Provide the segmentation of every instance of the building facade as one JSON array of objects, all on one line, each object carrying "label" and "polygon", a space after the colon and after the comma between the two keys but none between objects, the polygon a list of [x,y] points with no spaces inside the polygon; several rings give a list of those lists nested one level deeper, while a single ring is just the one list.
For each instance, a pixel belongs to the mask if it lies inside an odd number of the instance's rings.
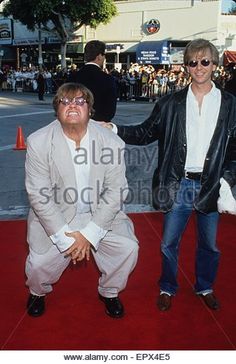
[{"label": "building facade", "polygon": [[[83,51],[85,43],[94,39],[103,40],[107,46],[107,68],[128,68],[131,63],[138,63],[169,66],[175,64],[181,64],[183,60],[183,49],[190,40],[201,37],[209,40],[215,44],[220,52],[222,63],[225,50],[233,53],[236,51],[236,15],[221,15],[222,0],[170,0],[166,1],[158,0],[124,0],[115,2],[118,10],[118,15],[112,19],[108,25],[100,25],[95,29],[85,26],[81,28],[74,34],[73,41],[68,43],[67,52],[68,65],[73,64],[80,66],[83,62]],[[7,64],[16,67],[38,63],[38,48],[39,36],[38,32],[31,32],[19,22],[8,19],[0,18],[0,54],[2,65]],[[60,64],[60,43],[58,38],[54,35],[42,32],[41,37],[43,52],[43,64],[49,68]]]}]

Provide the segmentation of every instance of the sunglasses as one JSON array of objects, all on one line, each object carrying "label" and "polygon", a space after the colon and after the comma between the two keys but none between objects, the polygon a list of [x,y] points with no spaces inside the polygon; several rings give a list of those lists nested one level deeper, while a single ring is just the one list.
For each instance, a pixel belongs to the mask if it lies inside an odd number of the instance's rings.
[{"label": "sunglasses", "polygon": [[199,63],[200,62],[202,66],[206,67],[209,66],[212,61],[207,59],[202,59],[201,61],[193,60],[188,62],[188,66],[192,68],[195,68]]},{"label": "sunglasses", "polygon": [[65,106],[67,106],[71,104],[76,104],[78,106],[83,106],[87,101],[82,97],[75,97],[72,99],[66,98],[68,97],[64,97],[59,100],[60,104],[61,103]]}]

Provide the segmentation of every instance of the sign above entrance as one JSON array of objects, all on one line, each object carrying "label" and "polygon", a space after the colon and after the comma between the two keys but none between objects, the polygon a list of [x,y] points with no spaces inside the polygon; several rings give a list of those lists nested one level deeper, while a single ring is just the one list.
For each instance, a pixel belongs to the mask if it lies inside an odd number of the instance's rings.
[{"label": "sign above entrance", "polygon": [[143,41],[145,42],[140,42],[137,47],[136,54],[136,61],[141,64],[169,64],[169,49],[167,41]]}]

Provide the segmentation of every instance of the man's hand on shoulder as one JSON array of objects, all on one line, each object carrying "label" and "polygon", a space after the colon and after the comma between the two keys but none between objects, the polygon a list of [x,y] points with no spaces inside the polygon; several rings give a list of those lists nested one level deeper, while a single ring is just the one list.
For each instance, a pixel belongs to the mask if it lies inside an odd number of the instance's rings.
[{"label": "man's hand on shoulder", "polygon": [[118,130],[116,124],[115,124],[111,122],[109,122],[99,121],[98,123],[103,127],[111,130],[116,134],[118,134]]},{"label": "man's hand on shoulder", "polygon": [[113,123],[109,122],[101,121],[97,121],[97,124],[98,122],[100,126],[107,128],[112,130],[113,128]]}]

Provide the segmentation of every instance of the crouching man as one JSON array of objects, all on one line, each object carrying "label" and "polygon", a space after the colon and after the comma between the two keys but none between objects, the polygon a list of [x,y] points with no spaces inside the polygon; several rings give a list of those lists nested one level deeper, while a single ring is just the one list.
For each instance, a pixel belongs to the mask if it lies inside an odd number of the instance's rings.
[{"label": "crouching man", "polygon": [[[123,203],[128,191],[125,174],[124,151],[124,143],[118,136],[114,135],[91,119],[93,111],[93,95],[84,85],[73,83],[62,84],[53,100],[53,105],[57,118],[53,122],[30,135],[27,141],[26,170],[26,187],[31,207],[28,218],[28,230],[27,237],[29,245],[29,252],[26,262],[27,285],[30,292],[27,305],[28,314],[35,317],[43,314],[45,310],[45,296],[52,291],[53,284],[58,281],[60,277],[71,261],[75,264],[84,259],[89,260],[91,252],[101,273],[98,285],[98,297],[105,305],[106,312],[110,317],[119,318],[124,315],[124,308],[119,298],[119,292],[125,288],[129,275],[136,265],[138,253],[138,244],[131,221],[122,210]],[[76,277],[74,284],[79,288],[79,281]]]}]

